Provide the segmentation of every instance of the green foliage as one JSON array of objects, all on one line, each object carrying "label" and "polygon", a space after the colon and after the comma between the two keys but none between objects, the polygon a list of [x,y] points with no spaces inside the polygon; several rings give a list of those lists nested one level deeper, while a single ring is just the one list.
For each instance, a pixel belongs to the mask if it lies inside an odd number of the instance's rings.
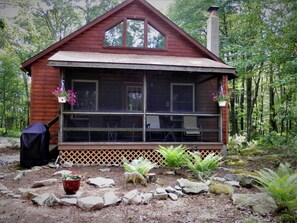
[{"label": "green foliage", "polygon": [[204,181],[210,178],[213,171],[220,165],[220,161],[222,160],[222,157],[214,154],[213,153],[209,154],[203,159],[199,155],[192,153],[190,153],[192,158],[193,158],[193,162],[189,160],[187,166],[188,164],[189,169],[193,172],[194,176],[201,180],[202,181]]},{"label": "green foliage", "polygon": [[261,187],[261,189],[267,192],[275,201],[278,207],[278,210],[282,212],[291,211],[297,210],[297,171],[293,171],[288,163],[280,164],[279,168],[276,171],[266,168],[256,172],[260,175],[256,178]]},{"label": "green foliage", "polygon": [[182,145],[175,147],[172,145],[168,147],[160,146],[159,147],[156,151],[162,155],[164,159],[163,161],[166,166],[172,169],[177,168],[179,168],[187,164],[188,160],[188,155],[186,151],[186,147],[185,147]]},{"label": "green foliage", "polygon": [[149,173],[149,171],[158,166],[156,165],[158,164],[153,163],[149,160],[145,158],[141,157],[140,158],[133,160],[130,164],[129,162],[125,157],[123,160],[123,166],[126,172],[137,172],[142,175],[145,176]]}]

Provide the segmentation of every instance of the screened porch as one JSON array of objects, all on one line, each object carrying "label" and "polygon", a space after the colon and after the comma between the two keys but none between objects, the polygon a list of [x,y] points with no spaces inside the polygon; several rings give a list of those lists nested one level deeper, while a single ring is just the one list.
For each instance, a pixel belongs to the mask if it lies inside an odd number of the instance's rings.
[{"label": "screened porch", "polygon": [[222,138],[221,117],[221,111],[216,102],[212,101],[212,94],[216,92],[220,83],[220,78],[217,74],[194,72],[156,71],[101,69],[83,68],[63,68],[63,77],[67,89],[73,89],[77,94],[77,104],[73,106],[66,104],[61,105],[60,134],[59,142],[102,142],[106,143],[127,142],[221,142]]}]

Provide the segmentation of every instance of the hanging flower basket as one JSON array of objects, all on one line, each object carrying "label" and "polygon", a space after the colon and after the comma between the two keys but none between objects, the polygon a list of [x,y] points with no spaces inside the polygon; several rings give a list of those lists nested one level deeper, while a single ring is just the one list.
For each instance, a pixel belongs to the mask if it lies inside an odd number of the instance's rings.
[{"label": "hanging flower basket", "polygon": [[218,101],[219,106],[221,107],[225,107],[227,102],[228,101]]},{"label": "hanging flower basket", "polygon": [[76,93],[72,90],[65,90],[64,86],[63,84],[61,88],[59,88],[59,87],[53,90],[52,93],[53,94],[58,98],[58,102],[61,103],[66,103],[66,102],[72,105],[75,105],[76,103]]},{"label": "hanging flower basket", "polygon": [[224,87],[220,86],[219,91],[215,94],[213,94],[213,98],[212,96],[213,101],[218,102],[220,108],[221,107],[225,107],[227,103],[230,99],[230,95],[229,95],[225,93],[224,92],[223,88]]},{"label": "hanging flower basket", "polygon": [[62,96],[58,97],[58,102],[61,103],[66,103],[67,101],[67,100],[66,96]]}]

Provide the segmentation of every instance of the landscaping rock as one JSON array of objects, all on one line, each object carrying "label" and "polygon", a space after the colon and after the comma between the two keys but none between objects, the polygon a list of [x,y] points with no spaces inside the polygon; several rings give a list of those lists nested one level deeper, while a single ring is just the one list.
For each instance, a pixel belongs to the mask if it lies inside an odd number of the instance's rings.
[{"label": "landscaping rock", "polygon": [[65,168],[71,168],[73,165],[73,163],[69,162],[65,162],[65,163],[61,165]]},{"label": "landscaping rock", "polygon": [[198,194],[203,192],[207,192],[208,191],[208,187],[205,183],[199,182],[192,182],[186,179],[181,179],[177,180],[177,185],[181,187],[183,192],[183,193],[190,194]]},{"label": "landscaping rock", "polygon": [[230,185],[231,186],[240,187],[240,185],[238,181],[225,181],[225,183]]},{"label": "landscaping rock", "polygon": [[166,200],[168,198],[168,194],[167,193],[159,194],[156,193],[156,191],[153,195],[153,198],[157,200]]},{"label": "landscaping rock", "polygon": [[7,190],[8,190],[8,188],[2,184],[0,182],[0,191]]},{"label": "landscaping rock", "polygon": [[98,170],[101,172],[110,172],[110,168],[102,168]]},{"label": "landscaping rock", "polygon": [[77,203],[77,198],[61,198],[60,200],[60,204],[67,206],[70,206],[78,204]]},{"label": "landscaping rock", "polygon": [[40,187],[53,185],[57,183],[59,181],[56,179],[47,179],[45,180],[39,181],[35,181],[33,184],[32,188],[35,188]]},{"label": "landscaping rock", "polygon": [[26,171],[20,171],[13,179],[15,181],[19,181],[24,175],[25,177]]},{"label": "landscaping rock", "polygon": [[51,175],[54,176],[62,176],[62,175],[71,173],[71,171],[67,170],[60,170],[62,171],[58,171]]},{"label": "landscaping rock", "polygon": [[130,191],[124,195],[123,200],[124,203],[126,204],[130,204],[132,203],[132,199],[136,197],[138,194],[138,193],[137,189]]},{"label": "landscaping rock", "polygon": [[115,186],[115,183],[113,179],[110,179],[99,177],[95,178],[91,178],[87,180],[87,183],[90,184],[97,186],[95,187],[101,187],[99,188],[106,187],[111,187]]},{"label": "landscaping rock", "polygon": [[209,187],[209,192],[216,194],[225,194],[231,197],[233,193],[233,189],[232,186],[217,182],[213,182]]},{"label": "landscaping rock", "polygon": [[38,196],[38,195],[39,194],[35,193],[35,189],[29,188],[18,188],[17,192],[21,194],[21,198],[29,200],[32,200],[34,198]]},{"label": "landscaping rock", "polygon": [[61,195],[61,198],[65,199],[63,198],[70,198],[68,199],[72,198],[76,198],[76,199],[80,197],[81,197],[81,196],[83,192],[82,191],[78,191],[74,194],[65,194]]},{"label": "landscaping rock", "polygon": [[151,201],[153,198],[153,193],[143,193],[145,194],[140,194],[141,199],[142,199],[141,203],[144,204],[148,204],[150,200]]},{"label": "landscaping rock", "polygon": [[177,195],[173,193],[169,193],[168,195],[171,200],[176,201],[178,200],[178,196]]},{"label": "landscaping rock", "polygon": [[226,181],[226,179],[225,178],[217,177],[213,177],[213,181],[221,182],[222,183]]},{"label": "landscaping rock", "polygon": [[60,199],[57,198],[54,194],[50,193],[44,193],[46,194],[39,195],[36,197],[32,199],[32,201],[33,203],[38,205],[41,206],[54,206],[59,204],[60,203]]},{"label": "landscaping rock", "polygon": [[157,194],[162,194],[166,193],[167,194],[166,190],[164,189],[166,188],[157,188],[156,191]]},{"label": "landscaping rock", "polygon": [[102,209],[104,206],[104,201],[102,197],[95,197],[89,196],[91,197],[86,197],[78,199],[77,202],[77,206],[86,211],[90,211]]},{"label": "landscaping rock", "polygon": [[112,192],[108,192],[104,194],[104,206],[108,206],[115,205],[119,204],[121,201],[121,199]]},{"label": "landscaping rock", "polygon": [[253,211],[263,216],[264,216],[276,210],[278,208],[277,207],[273,199],[265,193],[256,193],[254,194],[233,194],[232,198],[233,202],[234,205],[240,207],[251,207]]},{"label": "landscaping rock", "polygon": [[239,182],[239,185],[243,187],[250,188],[256,183],[255,178],[249,175],[243,174],[227,174],[223,177],[228,181],[235,182]]}]

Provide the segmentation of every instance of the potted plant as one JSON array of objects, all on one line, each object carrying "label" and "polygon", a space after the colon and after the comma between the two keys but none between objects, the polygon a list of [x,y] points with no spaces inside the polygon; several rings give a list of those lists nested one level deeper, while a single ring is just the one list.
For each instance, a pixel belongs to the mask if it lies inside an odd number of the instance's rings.
[{"label": "potted plant", "polygon": [[79,189],[80,188],[81,174],[78,172],[69,171],[69,172],[62,174],[62,179],[64,191],[67,193],[65,194],[76,194],[76,193]]},{"label": "potted plant", "polygon": [[57,88],[52,91],[52,95],[53,94],[58,98],[58,102],[60,103],[64,103],[68,102],[69,104],[74,105],[76,104],[76,93],[72,90],[67,90],[67,91],[62,88],[57,87]]},{"label": "potted plant", "polygon": [[213,100],[217,102],[218,102],[219,106],[221,107],[225,107],[227,102],[228,100],[229,102],[230,96],[228,94],[224,94],[223,87],[220,87],[220,90],[215,94],[213,94]]}]

